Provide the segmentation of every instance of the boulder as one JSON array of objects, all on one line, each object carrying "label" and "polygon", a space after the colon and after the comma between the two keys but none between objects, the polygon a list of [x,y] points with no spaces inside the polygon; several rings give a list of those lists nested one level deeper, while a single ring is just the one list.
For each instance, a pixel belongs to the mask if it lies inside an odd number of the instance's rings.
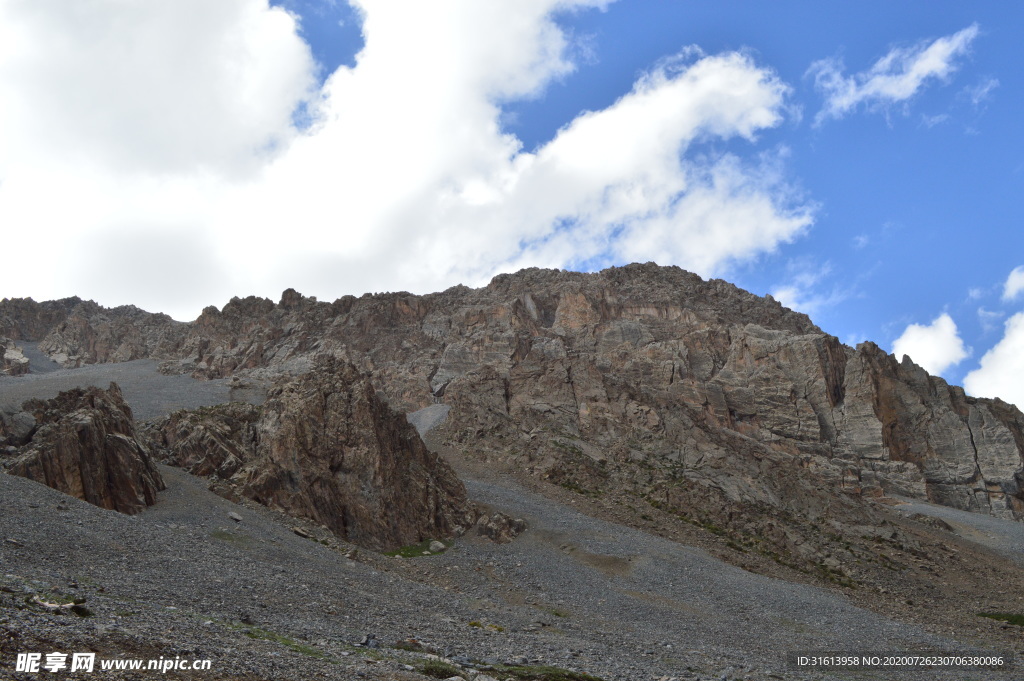
[{"label": "boulder", "polygon": [[20,447],[28,442],[36,427],[36,419],[31,413],[24,411],[10,411],[0,408],[0,447]]},{"label": "boulder", "polygon": [[23,353],[21,348],[17,346],[13,340],[4,337],[0,337],[0,375],[15,376],[24,374],[29,372],[29,360]]},{"label": "boulder", "polygon": [[514,518],[499,512],[488,515],[483,515],[478,518],[476,524],[477,534],[484,536],[497,543],[507,543],[511,541],[525,530],[527,526],[525,520],[518,518]]}]

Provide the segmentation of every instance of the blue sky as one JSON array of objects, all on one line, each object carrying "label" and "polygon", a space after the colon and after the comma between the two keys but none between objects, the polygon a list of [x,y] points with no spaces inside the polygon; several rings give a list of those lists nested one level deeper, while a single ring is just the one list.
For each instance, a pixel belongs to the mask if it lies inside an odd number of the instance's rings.
[{"label": "blue sky", "polygon": [[433,291],[461,282],[481,286],[495,273],[532,265],[590,270],[640,259],[675,264],[781,299],[848,344],[870,339],[977,393],[1024,403],[1024,268],[1024,239],[1019,228],[1024,162],[1022,151],[1024,5],[1004,2],[711,2],[606,0],[473,2],[298,0],[152,3],[130,10],[111,0],[70,11],[56,0],[0,2],[0,143],[0,223],[8,230],[47,236],[53,244],[0,273],[0,296],[88,296],[108,305],[130,303],[185,319],[236,294],[275,297],[288,285],[323,299],[380,290]]}]

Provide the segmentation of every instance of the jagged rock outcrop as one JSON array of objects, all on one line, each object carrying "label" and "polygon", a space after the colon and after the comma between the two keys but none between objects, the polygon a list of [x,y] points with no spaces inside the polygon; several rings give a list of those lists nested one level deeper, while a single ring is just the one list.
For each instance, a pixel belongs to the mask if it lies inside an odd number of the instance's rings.
[{"label": "jagged rock outcrop", "polygon": [[186,328],[185,324],[173,320],[167,315],[150,313],[131,306],[124,306],[108,310],[88,300],[76,305],[63,320],[52,328],[40,342],[39,349],[64,367],[71,368],[98,362],[121,362],[145,358],[160,358],[173,356],[180,344]]},{"label": "jagged rock outcrop", "polygon": [[29,439],[6,464],[7,473],[31,479],[101,507],[129,514],[137,513],[156,501],[156,493],[165,487],[161,476],[151,460],[147,449],[137,438],[131,410],[125,402],[117,385],[112,383],[107,390],[92,388],[67,391],[50,400],[30,400],[23,405],[24,413],[31,415],[33,426]]},{"label": "jagged rock outcrop", "polygon": [[[871,512],[867,500],[894,493],[1018,519],[1024,514],[1024,414],[999,400],[975,399],[868,343],[852,349],[818,328],[805,316],[719,280],[707,281],[677,268],[648,264],[613,268],[594,274],[532,269],[497,277],[481,290],[458,287],[426,296],[399,293],[345,297],[327,304],[287,290],[279,303],[259,298],[234,299],[220,311],[209,307],[198,320],[172,332],[156,323],[138,351],[168,360],[167,369],[207,377],[301,373],[321,354],[344,358],[368,374],[394,407],[410,411],[441,402],[452,409],[436,437],[473,456],[497,458],[578,491],[628,490],[689,516],[722,525],[744,514],[767,518],[773,512],[793,513],[814,522],[829,515],[860,516]],[[91,333],[84,326],[80,332],[61,331],[63,353],[92,360],[117,356],[85,341]]]},{"label": "jagged rock outcrop", "polygon": [[234,298],[221,310],[208,306],[189,328],[175,354],[179,361],[165,365],[168,372],[182,372],[208,378],[222,378],[241,371],[273,367],[276,373],[298,374],[310,370],[314,356],[332,347],[325,343],[325,331],[345,308],[344,299],[333,304],[320,303],[314,298],[306,298],[289,288],[276,306],[271,300],[256,297]]},{"label": "jagged rock outcrop", "polygon": [[263,412],[260,407],[245,403],[234,402],[195,410],[179,410],[153,424],[147,424],[144,431],[155,449],[161,453],[165,463],[182,468],[195,475],[229,481],[245,464],[253,462],[258,456],[257,446],[258,440],[257,425]]},{"label": "jagged rock outcrop", "polygon": [[1002,401],[967,397],[962,389],[930,375],[905,357],[900,363],[872,343],[864,343],[849,358],[847,388],[859,398],[846,400],[854,408],[842,411],[838,427],[843,436],[836,439],[838,457],[859,463],[861,482],[894,493],[899,493],[966,510],[980,511],[1008,518],[1024,518],[1024,422],[1018,409]]},{"label": "jagged rock outcrop", "polygon": [[231,481],[239,493],[268,506],[317,521],[345,539],[372,549],[389,549],[427,539],[461,533],[472,523],[465,488],[446,462],[427,449],[413,427],[378,396],[372,381],[350,364],[326,357],[303,376],[277,384],[261,408],[248,405],[224,405],[192,412],[178,412],[154,425],[151,431],[156,446],[165,449],[168,461],[198,474]]},{"label": "jagged rock outcrop", "polygon": [[21,348],[17,346],[13,340],[4,337],[0,337],[0,375],[15,376],[24,374],[29,372],[29,360],[23,353]]},{"label": "jagged rock outcrop", "polygon": [[17,453],[16,449],[28,442],[36,428],[36,421],[34,416],[28,412],[15,408],[11,409],[0,407],[0,454],[12,455]]},{"label": "jagged rock outcrop", "polygon": [[30,298],[16,298],[0,300],[0,336],[10,337],[15,340],[32,341],[39,341],[66,318],[74,308],[83,302],[79,297],[73,297],[54,301],[37,302]]}]

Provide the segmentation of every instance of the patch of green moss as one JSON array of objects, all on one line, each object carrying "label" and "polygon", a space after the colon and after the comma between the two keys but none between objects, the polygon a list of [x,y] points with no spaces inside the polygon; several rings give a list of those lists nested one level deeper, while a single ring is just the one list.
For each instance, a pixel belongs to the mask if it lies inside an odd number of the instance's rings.
[{"label": "patch of green moss", "polygon": [[323,659],[330,659],[327,655],[320,651],[312,647],[301,644],[285,636],[256,627],[250,627],[245,630],[245,635],[252,639],[272,641],[280,644],[296,652],[312,657]]},{"label": "patch of green moss", "polygon": [[989,612],[978,613],[979,616],[1009,623],[1018,626],[1024,626],[1024,615],[1020,614]]},{"label": "patch of green moss", "polygon": [[598,491],[586,489],[570,481],[564,481],[557,483],[562,487],[568,490],[581,495],[596,498],[600,498],[602,493]]},{"label": "patch of green moss", "polygon": [[469,626],[486,630],[490,630],[495,631],[500,633],[505,631],[504,627],[498,625],[490,624],[485,624],[479,621],[474,620],[469,622]]},{"label": "patch of green moss", "polygon": [[[392,551],[386,552],[383,554],[390,557],[400,556],[398,557],[409,558],[418,557],[426,555],[440,555],[429,552],[429,546],[435,539],[427,539],[421,542],[401,547]],[[445,544],[446,549],[451,546],[451,542],[442,541],[441,543]]]},{"label": "patch of green moss", "polygon": [[246,534],[240,534],[220,528],[211,532],[211,538],[234,544],[241,547],[249,547],[253,542],[252,538]]},{"label": "patch of green moss", "polygon": [[462,676],[461,670],[453,665],[437,660],[428,660],[420,669],[422,674],[433,678],[446,679],[458,676]]}]

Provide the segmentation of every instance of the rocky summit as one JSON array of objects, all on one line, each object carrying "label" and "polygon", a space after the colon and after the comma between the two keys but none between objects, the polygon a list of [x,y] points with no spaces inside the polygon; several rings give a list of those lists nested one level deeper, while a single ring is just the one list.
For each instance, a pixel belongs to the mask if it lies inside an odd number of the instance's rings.
[{"label": "rocky summit", "polygon": [[[0,300],[0,336],[63,367],[51,374],[33,373],[0,379],[0,388],[56,385],[105,367],[123,367],[143,389],[136,398],[161,417],[134,426],[132,441],[204,493],[189,503],[231,506],[230,525],[210,530],[191,514],[158,504],[138,517],[173,517],[168,528],[234,543],[252,563],[249,584],[268,584],[259,561],[272,558],[285,540],[269,528],[246,534],[256,511],[285,514],[289,536],[316,540],[355,562],[364,561],[410,592],[443,588],[423,600],[448,624],[474,612],[466,627],[495,643],[489,664],[478,645],[452,643],[450,626],[430,624],[464,659],[421,640],[378,613],[396,597],[392,589],[349,583],[346,599],[372,599],[360,616],[383,631],[405,636],[396,649],[437,657],[461,678],[595,678],[537,675],[558,654],[559,668],[586,669],[606,678],[819,678],[774,664],[742,666],[736,653],[826,646],[852,650],[888,626],[851,617],[832,634],[826,621],[845,607],[792,589],[824,588],[892,623],[903,646],[1005,646],[1019,652],[1012,626],[1024,602],[1024,414],[999,399],[978,399],[869,342],[851,348],[779,302],[674,268],[636,264],[589,274],[535,268],[497,277],[483,288],[456,287],[434,294],[386,293],[321,302],[288,289],[279,301],[238,297],[186,324],[130,307],[106,309],[87,301]],[[38,401],[3,414],[0,430],[8,467],[92,501],[88,496],[50,483],[43,460],[48,449],[69,451],[73,423],[84,422],[82,400],[102,401],[99,392],[59,395],[61,408]],[[247,401],[199,407],[184,395],[195,386],[222,382]],[[253,586],[267,605],[265,625],[320,632],[329,624],[291,621],[269,592]],[[709,615],[714,609],[773,637],[764,649]],[[336,568],[332,558],[297,580],[318,584]],[[717,567],[699,567],[689,546],[698,546]],[[811,604],[807,616],[788,609],[789,597]],[[680,636],[706,642],[682,653]],[[353,643],[380,642],[363,631]],[[612,648],[629,661],[606,659]],[[385,549],[409,560],[383,559]],[[378,678],[404,678],[396,668]],[[408,679],[426,670],[416,661]]]}]

